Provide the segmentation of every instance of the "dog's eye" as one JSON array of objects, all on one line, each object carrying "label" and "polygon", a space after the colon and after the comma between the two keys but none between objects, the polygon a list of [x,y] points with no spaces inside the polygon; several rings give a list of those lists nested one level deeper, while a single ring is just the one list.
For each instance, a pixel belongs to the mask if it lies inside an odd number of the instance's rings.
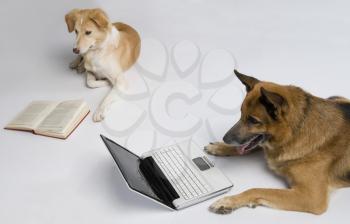
[{"label": "dog's eye", "polygon": [[253,124],[254,125],[262,123],[255,118],[251,116],[248,116],[247,121],[249,124]]},{"label": "dog's eye", "polygon": [[86,31],[85,33],[86,35],[90,35],[91,33],[91,31]]},{"label": "dog's eye", "polygon": [[75,28],[75,33],[78,34],[78,32]]}]

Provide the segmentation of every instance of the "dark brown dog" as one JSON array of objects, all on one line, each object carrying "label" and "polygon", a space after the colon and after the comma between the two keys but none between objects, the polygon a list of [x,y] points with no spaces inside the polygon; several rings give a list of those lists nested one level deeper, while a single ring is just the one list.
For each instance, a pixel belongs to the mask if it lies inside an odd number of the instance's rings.
[{"label": "dark brown dog", "polygon": [[220,156],[225,155],[238,155],[245,154],[256,148],[263,148],[268,166],[272,171],[285,178],[289,185],[289,189],[251,189],[235,196],[226,197],[215,202],[210,208],[213,212],[225,214],[244,206],[253,207],[261,205],[284,210],[307,212],[315,214],[322,214],[327,210],[329,193],[335,188],[350,187],[350,101],[340,97],[332,97],[328,99],[324,99],[314,96],[295,86],[284,86],[268,82],[263,82],[235,71],[236,75],[246,87],[247,93],[241,108],[241,118],[227,133],[224,138],[224,143],[216,143],[208,145],[205,150],[209,153]]}]

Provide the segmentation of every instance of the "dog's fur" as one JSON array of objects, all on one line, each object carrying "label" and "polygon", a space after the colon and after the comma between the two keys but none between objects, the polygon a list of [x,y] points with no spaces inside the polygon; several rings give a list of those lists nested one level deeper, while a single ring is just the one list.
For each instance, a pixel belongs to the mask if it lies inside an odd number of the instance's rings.
[{"label": "dog's fur", "polygon": [[74,9],[65,15],[65,19],[69,32],[75,31],[76,35],[76,42],[72,52],[79,55],[70,65],[71,69],[76,69],[79,73],[86,72],[86,83],[89,88],[96,88],[111,85],[112,89],[99,106],[93,117],[93,121],[101,121],[104,117],[110,105],[114,100],[115,93],[113,92],[113,88],[124,89],[126,84],[122,73],[131,67],[136,61],[140,52],[140,38],[137,32],[131,27],[122,23],[111,23],[108,18],[105,12],[100,9]]},{"label": "dog's fur", "polygon": [[341,97],[333,97],[325,99],[314,96],[295,86],[284,86],[268,82],[263,82],[235,71],[236,75],[246,87],[247,93],[241,108],[241,117],[237,124],[227,132],[224,138],[224,143],[214,143],[207,146],[206,151],[211,154],[218,155],[236,155],[250,152],[254,148],[263,148],[269,168],[277,174],[285,178],[289,185],[289,189],[251,189],[237,195],[223,198],[214,203],[210,208],[213,212],[225,214],[244,206],[252,207],[259,206],[266,206],[279,209],[322,214],[327,210],[329,193],[336,188],[350,187],[350,101]]}]

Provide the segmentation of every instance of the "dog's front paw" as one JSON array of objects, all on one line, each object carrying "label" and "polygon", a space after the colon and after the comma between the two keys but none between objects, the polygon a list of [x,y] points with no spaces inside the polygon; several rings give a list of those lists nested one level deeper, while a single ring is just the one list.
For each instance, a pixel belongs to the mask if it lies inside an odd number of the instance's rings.
[{"label": "dog's front paw", "polygon": [[211,143],[203,148],[209,154],[217,156],[229,156],[236,155],[237,153],[237,151],[233,147],[226,145],[225,144],[220,142],[215,142],[217,143]]},{"label": "dog's front paw", "polygon": [[105,117],[105,110],[101,109],[97,109],[94,114],[93,116],[93,120],[94,122],[98,122],[102,121]]},{"label": "dog's front paw", "polygon": [[82,73],[86,72],[86,70],[84,66],[85,65],[80,65],[76,67],[76,70],[78,74],[82,74]]},{"label": "dog's front paw", "polygon": [[217,143],[212,143],[208,144],[208,145],[204,147],[204,149],[208,154],[215,155],[222,155],[222,151],[220,145]]},{"label": "dog's front paw", "polygon": [[230,196],[220,199],[213,203],[209,208],[209,210],[215,213],[220,214],[228,214],[235,210],[236,210],[242,207],[255,208],[259,205],[256,200],[253,200],[253,201],[246,197],[242,196],[242,194],[238,195],[232,196]]},{"label": "dog's front paw", "polygon": [[79,62],[75,61],[73,61],[69,64],[69,68],[72,69],[77,69],[79,65]]},{"label": "dog's front paw", "polygon": [[210,211],[219,214],[229,214],[234,210],[236,209],[233,202],[235,200],[231,197],[225,197],[221,199],[220,199],[211,205],[209,208]]}]

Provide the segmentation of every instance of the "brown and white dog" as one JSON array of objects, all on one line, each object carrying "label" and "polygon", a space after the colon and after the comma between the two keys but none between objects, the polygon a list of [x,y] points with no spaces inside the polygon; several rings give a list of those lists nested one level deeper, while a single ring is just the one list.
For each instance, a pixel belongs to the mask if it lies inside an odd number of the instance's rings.
[{"label": "brown and white dog", "polygon": [[103,120],[109,107],[115,98],[114,88],[123,89],[126,84],[122,73],[131,67],[137,61],[140,51],[140,38],[137,32],[131,27],[122,23],[111,23],[108,18],[105,12],[100,9],[74,9],[66,14],[65,19],[69,32],[75,32],[76,36],[76,42],[72,51],[79,56],[70,64],[71,69],[76,69],[79,73],[86,72],[86,83],[89,88],[96,88],[111,85],[112,89],[104,99],[95,112],[92,119],[97,122]]},{"label": "brown and white dog", "polygon": [[241,108],[241,118],[227,133],[224,138],[224,143],[212,143],[205,148],[208,153],[220,156],[239,155],[245,154],[255,149],[263,149],[269,168],[277,174],[285,178],[289,185],[289,189],[251,189],[237,195],[226,197],[214,203],[210,208],[213,212],[225,214],[244,206],[252,207],[259,206],[266,206],[279,209],[322,214],[327,210],[329,193],[336,188],[350,187],[350,101],[341,97],[333,97],[325,99],[314,96],[295,86],[285,86],[259,80],[235,71],[238,78],[246,86],[247,94]]}]

